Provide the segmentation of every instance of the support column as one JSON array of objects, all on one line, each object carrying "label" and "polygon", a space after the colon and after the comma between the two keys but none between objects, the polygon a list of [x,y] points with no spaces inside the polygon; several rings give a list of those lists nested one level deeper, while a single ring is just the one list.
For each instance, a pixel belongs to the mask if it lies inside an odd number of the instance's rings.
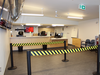
[{"label": "support column", "polygon": [[100,4],[99,6],[99,42],[97,54],[97,71],[92,74],[94,75],[100,75]]}]

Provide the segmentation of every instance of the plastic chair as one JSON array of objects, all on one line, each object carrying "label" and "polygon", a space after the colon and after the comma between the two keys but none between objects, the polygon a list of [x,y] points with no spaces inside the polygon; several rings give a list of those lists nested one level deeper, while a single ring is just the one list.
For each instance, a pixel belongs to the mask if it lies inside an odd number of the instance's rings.
[{"label": "plastic chair", "polygon": [[88,38],[85,42],[85,47],[88,46],[90,46],[90,40]]},{"label": "plastic chair", "polygon": [[95,44],[95,40],[91,40],[90,45],[90,46],[94,46]]},{"label": "plastic chair", "polygon": [[90,46],[90,39],[86,39],[86,41],[81,41],[81,47],[84,47],[82,46],[83,44],[86,48],[86,46]]}]

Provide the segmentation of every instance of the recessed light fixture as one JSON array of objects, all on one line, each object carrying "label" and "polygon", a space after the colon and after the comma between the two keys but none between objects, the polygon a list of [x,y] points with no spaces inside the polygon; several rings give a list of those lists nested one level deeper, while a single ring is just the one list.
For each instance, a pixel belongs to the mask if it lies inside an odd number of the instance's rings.
[{"label": "recessed light fixture", "polygon": [[79,17],[71,16],[66,17],[68,18],[79,19],[83,19],[83,17]]},{"label": "recessed light fixture", "polygon": [[[8,11],[8,9],[4,8],[3,9],[3,10]],[[0,8],[1,9],[2,9],[1,5]]]},{"label": "recessed light fixture", "polygon": [[64,24],[52,24],[52,26],[64,26]]},{"label": "recessed light fixture", "polygon": [[39,24],[27,24],[25,25],[37,26],[42,26]]},{"label": "recessed light fixture", "polygon": [[23,13],[20,15],[32,16],[44,16],[44,14],[33,14]]}]

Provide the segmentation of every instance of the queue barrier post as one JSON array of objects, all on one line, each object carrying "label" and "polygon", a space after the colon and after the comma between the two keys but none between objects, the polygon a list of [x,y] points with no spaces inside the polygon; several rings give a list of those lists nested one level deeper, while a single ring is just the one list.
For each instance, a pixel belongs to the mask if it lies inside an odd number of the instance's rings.
[{"label": "queue barrier post", "polygon": [[30,59],[31,55],[31,51],[27,51],[27,69],[28,75],[31,75],[31,57]]},{"label": "queue barrier post", "polygon": [[[61,61],[66,62],[70,61],[67,59],[66,58],[66,53],[64,53],[64,59]],[[64,49],[66,49],[66,41],[64,41]]]},{"label": "queue barrier post", "polygon": [[98,47],[97,51],[98,49],[97,54],[97,72],[93,72],[93,75],[100,75],[100,45],[98,45]]},{"label": "queue barrier post", "polygon": [[11,67],[8,68],[8,70],[13,70],[17,68],[18,67],[14,66],[13,61],[13,54],[12,47],[12,43],[10,43],[10,51],[11,63]]}]

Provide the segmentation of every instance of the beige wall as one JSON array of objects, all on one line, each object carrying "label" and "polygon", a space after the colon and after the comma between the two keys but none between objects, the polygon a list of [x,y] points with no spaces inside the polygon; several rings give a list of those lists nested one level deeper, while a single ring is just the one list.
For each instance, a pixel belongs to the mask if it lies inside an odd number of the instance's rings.
[{"label": "beige wall", "polygon": [[38,32],[44,31],[48,32],[51,31],[49,32],[54,32],[54,28],[38,28]]},{"label": "beige wall", "polygon": [[11,31],[3,29],[0,28],[0,64],[1,70],[0,75],[4,75],[5,70],[7,63],[10,52],[10,48],[8,47],[10,47],[10,43],[8,42],[10,42],[9,38],[10,40],[9,36],[10,37],[9,33],[10,34],[9,32]]}]

